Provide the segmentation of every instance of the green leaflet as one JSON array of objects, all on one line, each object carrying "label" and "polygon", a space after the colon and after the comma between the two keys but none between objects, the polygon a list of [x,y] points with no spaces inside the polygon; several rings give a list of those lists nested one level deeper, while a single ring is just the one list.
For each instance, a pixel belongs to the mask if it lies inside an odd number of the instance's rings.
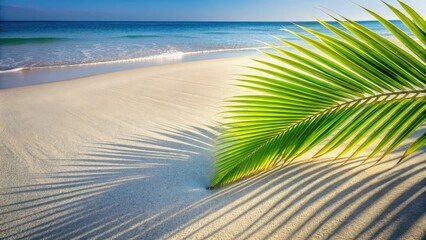
[{"label": "green leaflet", "polygon": [[396,37],[409,49],[416,55],[424,62],[426,62],[426,58],[425,49],[416,42],[405,33],[390,22],[373,12],[367,9],[366,10],[380,22]]},{"label": "green leaflet", "polygon": [[345,18],[345,21],[341,21],[336,19],[340,24],[368,45],[375,48],[383,54],[389,62],[394,62],[403,69],[410,72],[415,78],[406,80],[414,80],[413,84],[414,84],[418,87],[422,87],[426,82],[426,76],[424,70],[424,63],[421,62],[416,58],[392,42],[372,31],[355,22]]},{"label": "green leaflet", "polygon": [[359,39],[356,38],[332,25],[320,20],[317,21],[328,29],[356,47],[365,54],[369,56],[372,62],[374,62],[383,66],[384,74],[389,75],[392,79],[387,83],[392,84],[397,84],[400,86],[393,86],[400,89],[401,86],[407,87],[410,89],[414,89],[411,82],[416,80],[415,78],[407,81],[406,77],[412,75],[406,74],[401,75],[400,72],[406,73],[406,70],[401,66],[387,58],[386,52],[378,51],[381,50],[372,47]]},{"label": "green leaflet", "polygon": [[426,33],[422,31],[422,29],[411,21],[410,19],[397,9],[390,5],[386,3],[385,3],[398,17],[404,24],[404,25],[408,27],[413,34],[425,45],[426,45]]},{"label": "green leaflet", "polygon": [[[331,36],[302,27],[307,32],[318,38],[317,40],[289,31],[316,49],[310,50],[281,38],[276,39],[292,48],[297,52],[288,51],[269,44],[275,50],[274,54],[265,52],[274,62],[255,60],[260,67],[249,67],[254,73],[239,76],[237,85],[255,92],[251,95],[236,96],[226,101],[227,105],[222,113],[224,121],[219,134],[216,138],[215,173],[211,183],[212,187],[221,186],[252,175],[281,164],[288,163],[328,139],[314,157],[318,157],[344,146],[337,158],[351,152],[347,162],[373,144],[379,142],[365,160],[380,154],[377,162],[395,149],[417,129],[426,122],[426,56],[425,52],[426,32],[426,21],[406,4],[400,2],[407,15],[390,5],[386,4],[409,30],[420,40],[417,42],[391,23],[373,12],[365,9],[371,14],[395,36],[408,51],[355,22],[347,19],[337,21],[347,32],[323,21],[317,21],[338,36]],[[400,161],[416,151],[426,143],[426,132],[407,148]]]},{"label": "green leaflet", "polygon": [[[385,152],[378,160],[379,161],[398,146],[402,141],[412,133],[420,126],[426,122],[426,105],[425,98],[419,100],[411,112],[405,115],[403,115],[399,122],[394,126],[384,138],[385,139],[393,139],[393,141]],[[395,137],[393,136],[398,135]]]},{"label": "green leaflet", "polygon": [[419,27],[425,34],[426,32],[426,21],[415,11],[412,8],[401,1],[398,1],[400,4],[405,10],[413,19]]},{"label": "green leaflet", "polygon": [[[405,110],[411,105],[413,101],[409,101],[412,99],[403,99],[398,102],[398,98],[396,101],[391,101],[381,113],[377,118],[373,120],[370,126],[366,127],[373,130],[371,133],[348,159],[349,160],[353,158],[371,144],[374,140],[378,139],[381,135],[387,128],[393,124],[393,118],[389,116],[396,115],[403,115]],[[374,128],[372,125],[375,125]]]},{"label": "green leaflet", "polygon": [[411,144],[407,150],[406,150],[401,158],[398,162],[399,163],[405,158],[416,151],[417,150],[421,147],[425,145],[426,143],[426,131],[423,135],[418,138],[415,142]]},{"label": "green leaflet", "polygon": [[[349,142],[345,148],[336,158],[339,158],[350,150],[357,144],[371,131],[379,124],[383,124],[381,122],[384,118],[389,117],[387,113],[387,111],[391,110],[392,106],[390,106],[389,102],[385,102],[385,103],[380,105],[374,110],[372,114],[366,117],[363,122],[360,123],[360,127],[356,132],[357,134],[353,137],[352,141]],[[348,160],[354,156],[352,154],[352,156],[348,158]]]}]

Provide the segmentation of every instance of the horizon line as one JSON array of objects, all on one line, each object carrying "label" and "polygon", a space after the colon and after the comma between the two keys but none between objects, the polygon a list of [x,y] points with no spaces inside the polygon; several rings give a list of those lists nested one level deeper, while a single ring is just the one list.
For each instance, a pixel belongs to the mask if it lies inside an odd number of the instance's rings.
[{"label": "horizon line", "polygon": [[[150,23],[155,22],[174,23],[172,22],[181,23],[288,23],[311,22],[318,22],[315,20],[307,20],[285,21],[226,21],[218,20],[220,21],[214,20],[211,21],[207,20],[180,20],[174,21],[176,20],[0,20],[0,24],[2,22],[143,22]],[[377,22],[378,20],[371,19],[373,20],[352,20],[358,22]],[[389,21],[401,21],[398,19],[386,19]],[[335,20],[325,20],[325,22],[338,22]]]}]

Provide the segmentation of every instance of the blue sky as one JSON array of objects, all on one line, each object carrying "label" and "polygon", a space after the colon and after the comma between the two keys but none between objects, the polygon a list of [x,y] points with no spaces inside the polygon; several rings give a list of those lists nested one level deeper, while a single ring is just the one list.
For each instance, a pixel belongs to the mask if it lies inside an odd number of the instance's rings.
[{"label": "blue sky", "polygon": [[[147,21],[309,21],[316,17],[326,20],[330,18],[319,9],[329,9],[355,20],[368,20],[373,19],[355,4],[356,3],[374,10],[389,19],[396,19],[380,0],[0,0],[0,12],[1,20],[76,20]],[[426,0],[404,0],[410,5],[415,8],[418,12],[426,14]],[[388,0],[387,2],[395,5],[397,0]]]}]

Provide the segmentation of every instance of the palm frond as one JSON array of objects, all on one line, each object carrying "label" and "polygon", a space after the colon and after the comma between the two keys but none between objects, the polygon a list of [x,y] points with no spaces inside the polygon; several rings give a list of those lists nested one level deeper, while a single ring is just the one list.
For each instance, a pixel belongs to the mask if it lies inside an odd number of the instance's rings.
[{"label": "palm frond", "polygon": [[[252,90],[256,94],[236,96],[228,101],[224,116],[223,129],[217,139],[218,150],[215,154],[215,174],[211,183],[212,187],[223,185],[257,173],[283,163],[288,163],[329,138],[314,157],[319,157],[344,145],[336,159],[347,155],[346,162],[365,150],[370,145],[377,143],[365,161],[378,155],[377,162],[396,148],[426,121],[426,21],[409,6],[399,2],[408,15],[386,3],[416,39],[372,11],[365,9],[399,40],[401,44],[396,44],[361,25],[348,19],[335,19],[345,30],[320,20],[316,20],[336,36],[331,36],[302,26],[298,26],[312,36],[310,37],[295,32],[289,31],[317,50],[312,50],[280,38],[276,38],[294,50],[290,51],[271,45],[276,53],[264,53],[275,61],[254,60],[264,67],[250,67],[259,74],[242,75],[237,85]],[[404,159],[425,144],[426,138],[424,133],[408,147],[400,160]]]}]

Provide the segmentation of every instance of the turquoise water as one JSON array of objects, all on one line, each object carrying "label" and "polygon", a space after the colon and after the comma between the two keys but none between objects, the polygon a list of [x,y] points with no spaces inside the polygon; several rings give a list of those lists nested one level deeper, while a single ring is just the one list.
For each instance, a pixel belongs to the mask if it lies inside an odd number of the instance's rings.
[{"label": "turquoise water", "polygon": [[[279,44],[272,36],[279,36],[292,41],[300,41],[295,37],[282,29],[286,29],[301,32],[299,28],[292,23],[284,22],[0,22],[0,51],[1,55],[0,64],[0,88],[67,79],[105,72],[137,67],[213,58],[217,58],[250,55],[256,53],[255,49],[264,47],[263,42]],[[386,37],[390,35],[378,22],[372,21],[361,23]],[[322,32],[327,32],[321,25],[315,22],[304,22],[298,24],[315,29]],[[77,66],[80,71],[74,71]],[[398,21],[394,24],[401,25]]]}]

